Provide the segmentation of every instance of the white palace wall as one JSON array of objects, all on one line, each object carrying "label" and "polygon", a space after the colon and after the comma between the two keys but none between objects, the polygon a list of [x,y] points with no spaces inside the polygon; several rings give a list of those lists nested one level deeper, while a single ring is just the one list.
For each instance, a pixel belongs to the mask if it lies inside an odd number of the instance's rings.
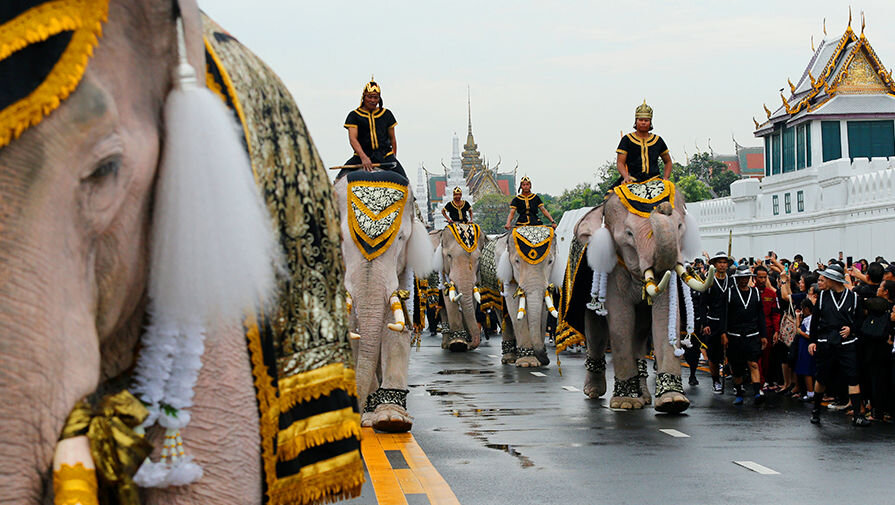
[{"label": "white palace wall", "polygon": [[[703,248],[711,254],[720,250],[727,251],[729,235],[732,230],[732,255],[736,258],[748,257],[763,258],[771,249],[782,258],[790,258],[801,252],[806,262],[824,261],[837,256],[839,251],[855,259],[866,258],[871,261],[880,254],[890,260],[895,259],[895,157],[879,158],[838,159],[797,171],[765,177],[762,181],[755,179],[740,179],[731,185],[731,196],[688,204],[687,208],[700,225]],[[798,200],[798,192],[802,192],[803,206],[800,211]],[[774,195],[778,202],[778,214],[774,214]],[[790,201],[789,213],[786,208],[787,194]]]}]

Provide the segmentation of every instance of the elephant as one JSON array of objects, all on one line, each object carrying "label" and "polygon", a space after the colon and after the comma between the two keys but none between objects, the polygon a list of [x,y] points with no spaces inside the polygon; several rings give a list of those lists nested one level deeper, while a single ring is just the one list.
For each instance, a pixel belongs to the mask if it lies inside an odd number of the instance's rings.
[{"label": "elephant", "polygon": [[414,275],[420,278],[426,277],[431,270],[432,247],[425,226],[410,210],[416,206],[406,178],[391,171],[375,170],[371,172],[354,171],[337,179],[334,186],[341,215],[342,251],[346,266],[345,287],[351,300],[349,327],[360,336],[357,353],[357,398],[363,410],[361,424],[378,430],[390,432],[405,432],[411,430],[413,419],[406,406],[409,355],[411,337],[405,302],[412,288]]},{"label": "elephant", "polygon": [[[608,336],[611,343],[615,378],[610,408],[637,409],[651,402],[649,392],[645,390],[645,362],[641,361],[639,369],[637,358],[645,353],[650,337],[657,365],[655,408],[658,412],[678,413],[688,409],[689,402],[682,388],[679,356],[682,352],[679,346],[680,314],[677,308],[677,282],[684,281],[690,288],[702,291],[708,286],[685,266],[685,259],[699,255],[698,225],[686,211],[685,199],[669,180],[654,179],[645,182],[615,187],[603,204],[587,213],[576,225],[575,234],[580,246],[587,244],[586,261],[594,271],[608,274],[605,290],[606,320],[588,309],[585,319],[589,364],[584,387],[585,394],[596,398],[605,392],[605,363],[602,353]],[[575,281],[587,283],[585,290],[575,289],[578,299],[570,303],[583,305],[590,292],[589,275],[578,275]]]},{"label": "elephant", "polygon": [[447,226],[442,230],[429,233],[437,245],[433,261],[434,270],[441,271],[446,282],[444,289],[445,311],[449,330],[443,331],[442,347],[457,352],[475,349],[480,345],[481,330],[476,318],[476,302],[480,302],[478,283],[479,261],[488,239],[477,224],[454,223]]},{"label": "elephant", "polygon": [[547,312],[557,315],[548,281],[555,257],[554,232],[550,226],[520,226],[496,239],[495,252],[498,278],[503,282],[505,306],[510,322],[504,324],[501,361],[505,364],[513,363],[518,367],[538,367],[548,365],[550,361],[547,355],[544,341],[547,324]]},{"label": "elephant", "polygon": [[[274,74],[236,40],[201,14],[194,0],[124,0],[46,3],[17,2],[0,17],[5,35],[8,21],[31,30],[18,49],[0,56],[11,72],[39,79],[4,80],[4,97],[12,87],[41,85],[39,93],[11,93],[22,100],[4,108],[0,125],[0,343],[0,464],[4,504],[32,504],[53,502],[55,470],[86,465],[87,474],[110,461],[92,461],[87,439],[72,422],[75,412],[89,416],[90,438],[106,425],[131,438],[137,466],[166,430],[149,426],[144,439],[136,425],[147,417],[179,421],[185,449],[204,474],[193,484],[135,490],[146,503],[304,503],[357,496],[364,478],[359,449],[360,424],[341,283],[338,214],[325,170],[292,98]],[[122,388],[141,389],[132,375],[155,368],[144,360],[147,334],[163,332],[164,316],[179,310],[204,326],[198,348],[178,348],[183,334],[175,334],[165,359],[188,357],[195,373],[185,409],[151,403],[148,409]],[[294,430],[290,440],[279,427],[321,412],[338,412],[338,426],[325,425],[321,441]],[[209,123],[175,132],[169,120],[177,113]],[[125,401],[133,417],[105,412],[108,398]],[[322,466],[305,449],[319,449],[341,459]],[[185,146],[200,154],[193,164],[180,163]],[[295,469],[323,471],[317,480],[300,478]],[[175,96],[191,96],[191,105],[176,112]],[[98,471],[100,491],[114,494],[103,474]],[[49,62],[50,76],[41,84],[38,67]],[[307,403],[322,398],[330,404],[311,412]],[[165,283],[183,285],[187,291],[164,292]],[[250,251],[258,251],[251,261],[230,261]],[[253,288],[259,277],[270,278],[265,290]],[[222,164],[202,162],[206,155]]]}]

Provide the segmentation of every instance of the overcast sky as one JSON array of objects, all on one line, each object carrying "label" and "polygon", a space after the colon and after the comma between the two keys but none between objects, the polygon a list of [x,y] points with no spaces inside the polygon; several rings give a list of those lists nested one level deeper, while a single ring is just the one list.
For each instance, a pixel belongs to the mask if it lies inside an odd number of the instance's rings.
[{"label": "overcast sky", "polygon": [[[471,88],[473,132],[480,151],[493,165],[502,158],[501,169],[510,170],[518,162],[520,174],[532,177],[535,191],[556,194],[581,182],[593,182],[596,167],[614,156],[620,133],[632,130],[634,108],[645,99],[654,109],[654,132],[664,137],[676,162],[711,145],[715,153],[734,153],[733,136],[741,145],[757,146],[752,120],[764,118],[763,102],[773,111],[781,104],[779,89],[789,92],[787,78],[797,81],[811,57],[811,36],[816,44],[823,38],[822,23],[825,17],[828,36],[841,36],[848,23],[848,3],[825,0],[783,3],[776,1],[625,2],[609,1],[381,1],[375,2],[267,0],[198,0],[201,8],[278,72],[296,100],[325,164],[338,166],[351,156],[343,119],[358,104],[363,86],[373,73],[382,87],[384,103],[397,117],[398,156],[414,185],[420,162],[432,173],[441,172],[441,161],[449,165],[453,132],[465,143],[467,123],[467,84]],[[867,22],[865,33],[885,66],[895,66],[895,2],[887,0],[853,4],[853,28],[860,33],[862,8]]]}]

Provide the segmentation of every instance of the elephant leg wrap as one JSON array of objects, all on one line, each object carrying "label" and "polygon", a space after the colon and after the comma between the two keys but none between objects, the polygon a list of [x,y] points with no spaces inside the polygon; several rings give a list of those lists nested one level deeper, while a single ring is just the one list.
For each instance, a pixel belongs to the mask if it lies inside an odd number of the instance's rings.
[{"label": "elephant leg wrap", "polygon": [[594,359],[588,356],[585,360],[585,367],[588,371],[599,374],[605,372],[606,368],[606,363],[605,356],[601,356],[599,359]]},{"label": "elephant leg wrap", "polygon": [[472,337],[470,333],[466,330],[457,330],[453,332],[452,339],[461,339],[468,343],[472,343]]},{"label": "elephant leg wrap", "polygon": [[515,354],[517,350],[515,341],[508,341],[504,340],[506,341],[502,341],[502,354]]},{"label": "elephant leg wrap", "polygon": [[637,359],[637,366],[638,372],[637,376],[643,378],[648,378],[648,373],[647,360],[643,359]]},{"label": "elephant leg wrap", "polygon": [[397,389],[379,388],[368,396],[364,410],[364,412],[374,412],[379,405],[386,404],[390,404],[397,405],[406,410],[406,400],[409,390]]},{"label": "elephant leg wrap", "polygon": [[535,353],[533,349],[531,348],[517,347],[516,349],[516,353],[517,357],[534,357]]},{"label": "elephant leg wrap", "polygon": [[683,394],[682,380],[680,376],[679,376],[664,372],[658,372],[656,380],[656,395],[657,397],[669,392],[677,392]]},{"label": "elephant leg wrap", "polygon": [[615,376],[613,397],[617,397],[641,398],[640,377],[636,375],[628,379],[620,379]]}]

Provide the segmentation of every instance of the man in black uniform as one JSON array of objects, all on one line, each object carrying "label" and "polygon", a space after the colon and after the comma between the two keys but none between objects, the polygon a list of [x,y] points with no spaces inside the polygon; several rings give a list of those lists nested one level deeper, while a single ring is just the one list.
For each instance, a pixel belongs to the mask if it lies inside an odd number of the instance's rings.
[{"label": "man in black uniform", "polygon": [[764,399],[761,389],[761,383],[758,363],[763,349],[767,346],[767,334],[765,317],[763,312],[761,296],[757,288],[748,286],[753,274],[746,264],[739,266],[733,276],[737,286],[728,290],[727,314],[722,339],[727,341],[727,354],[734,379],[735,398],[734,405],[743,405],[743,377],[748,367],[751,380],[755,404],[760,405]]},{"label": "man in black uniform", "polygon": [[822,398],[835,366],[841,375],[847,382],[849,395],[854,414],[853,421],[854,426],[869,426],[870,422],[861,411],[862,404],[858,376],[856,346],[857,337],[856,318],[861,312],[859,297],[851,290],[844,286],[845,279],[842,267],[834,264],[821,271],[818,281],[820,291],[810,325],[810,343],[807,350],[816,358],[816,372],[814,404],[810,423],[819,424]]},{"label": "man in black uniform", "polygon": [[[344,126],[348,131],[350,144],[355,154],[344,165],[360,165],[366,171],[373,171],[373,164],[383,164],[382,169],[392,170],[406,178],[406,174],[403,168],[396,158],[397,148],[395,129],[397,122],[392,112],[384,108],[379,85],[371,79],[364,89],[360,106],[348,113]],[[353,169],[344,169],[339,173],[338,178],[342,176]]]},{"label": "man in black uniform", "polygon": [[471,206],[468,201],[462,199],[462,189],[458,186],[453,189],[453,200],[444,206],[442,213],[448,224],[456,223],[468,223],[472,221],[472,211]]},{"label": "man in black uniform", "polygon": [[699,310],[697,314],[700,338],[706,346],[707,357],[713,382],[713,392],[717,394],[724,393],[723,383],[720,378],[719,369],[724,360],[724,347],[722,339],[724,320],[727,315],[728,290],[731,288],[727,272],[730,261],[727,253],[719,252],[709,259],[709,263],[716,269],[711,287],[699,296]]},{"label": "man in black uniform", "polygon": [[667,180],[671,174],[672,163],[667,146],[660,136],[649,133],[653,128],[652,122],[653,110],[644,100],[643,104],[637,107],[635,111],[635,131],[622,137],[617,148],[617,168],[621,177],[611,187],[634,182],[642,182],[660,175],[658,161],[660,156],[664,163],[664,169],[663,178]]},{"label": "man in black uniform", "polygon": [[519,190],[521,192],[515,196],[510,204],[510,211],[504,228],[510,230],[514,215],[518,213],[518,217],[514,226],[536,226],[542,224],[538,211],[542,213],[550,220],[552,228],[556,228],[556,224],[540,198],[537,194],[531,192],[531,181],[529,177],[525,176],[521,178]]}]

